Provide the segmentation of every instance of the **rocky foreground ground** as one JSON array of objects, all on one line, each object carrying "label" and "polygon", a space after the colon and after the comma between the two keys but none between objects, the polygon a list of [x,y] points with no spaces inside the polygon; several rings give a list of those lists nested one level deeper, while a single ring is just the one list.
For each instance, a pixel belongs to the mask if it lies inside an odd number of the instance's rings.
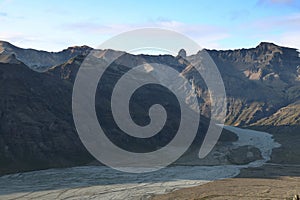
[{"label": "rocky foreground ground", "polygon": [[210,199],[219,200],[223,200],[227,199],[234,200],[255,200],[260,199],[266,200],[281,199],[279,200],[288,199],[295,199],[295,195],[299,194],[300,190],[300,177],[283,177],[274,179],[252,178],[240,178],[226,179],[208,183],[203,185],[191,188],[187,188],[175,191],[171,193],[156,196],[151,199],[154,200],[174,200],[178,199],[183,200],[206,200]]}]

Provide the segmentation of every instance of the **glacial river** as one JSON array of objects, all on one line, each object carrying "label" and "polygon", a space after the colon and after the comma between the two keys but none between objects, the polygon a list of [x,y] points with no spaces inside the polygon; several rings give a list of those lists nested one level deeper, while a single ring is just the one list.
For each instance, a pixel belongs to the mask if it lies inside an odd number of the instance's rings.
[{"label": "glacial river", "polygon": [[225,128],[237,134],[240,139],[232,144],[237,147],[247,145],[251,145],[261,150],[263,160],[258,160],[245,165],[200,166],[172,166],[155,172],[142,174],[130,174],[117,171],[104,166],[93,166],[77,167],[61,169],[53,169],[30,172],[7,175],[0,177],[0,199],[18,199],[22,200],[31,199],[108,199],[146,199],[154,194],[161,194],[182,188],[200,185],[215,180],[234,177],[239,174],[240,169],[250,167],[259,167],[269,160],[273,148],[281,146],[273,140],[272,136],[268,133],[227,126]]}]

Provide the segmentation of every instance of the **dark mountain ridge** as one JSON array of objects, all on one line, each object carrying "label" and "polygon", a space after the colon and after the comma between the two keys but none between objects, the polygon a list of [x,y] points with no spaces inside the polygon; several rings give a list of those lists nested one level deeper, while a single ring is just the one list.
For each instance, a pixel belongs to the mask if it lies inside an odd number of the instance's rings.
[{"label": "dark mountain ridge", "polygon": [[[90,155],[82,144],[78,136],[73,122],[72,111],[72,92],[74,79],[79,68],[85,57],[84,55],[79,55],[67,61],[66,63],[53,67],[46,72],[40,73],[32,70],[22,62],[18,63],[0,63],[0,174],[17,172],[21,171],[43,169],[53,167],[63,167],[83,165],[94,161],[93,157]],[[116,142],[126,143],[126,147],[139,151],[151,148],[158,148],[159,141],[166,143],[172,135],[164,134],[157,138],[152,139],[142,145],[123,136],[118,136],[118,132],[115,131],[111,138]],[[136,63],[151,62],[169,63],[173,67],[179,70],[184,66],[171,56],[148,56],[144,55],[136,56],[127,53],[123,59],[124,62]],[[199,132],[194,145],[198,147],[202,140],[203,135],[208,127],[209,120],[203,116],[200,125]],[[137,120],[147,121],[148,116],[143,114],[148,112],[143,110],[144,98],[138,103],[134,104],[134,109],[137,114]],[[152,95],[145,100],[161,102],[173,107],[174,101],[168,102],[168,94],[161,93],[159,96]],[[103,114],[109,104],[104,94],[102,103],[96,104],[97,112]],[[224,131],[225,135],[221,136],[221,141],[234,141],[236,136],[227,131]],[[125,66],[117,63],[112,66],[112,73],[116,75],[121,72],[117,70]],[[103,59],[109,56],[113,56],[117,52],[110,50],[103,50]],[[174,127],[170,125],[166,126],[167,131],[173,131]],[[110,78],[103,85],[111,87]],[[108,123],[106,130],[114,129]],[[150,88],[146,93],[153,92]],[[175,115],[177,113],[172,113],[171,116]]]},{"label": "dark mountain ridge", "polygon": [[[80,142],[73,123],[71,105],[72,87],[79,67],[92,48],[86,46],[78,47],[72,47],[56,53],[29,49],[22,49],[5,42],[0,42],[0,169],[0,173],[39,169],[53,167],[60,167],[86,164],[94,160]],[[224,82],[228,100],[228,111],[226,121],[228,125],[251,126],[285,127],[292,124],[294,132],[299,125],[300,103],[300,60],[298,50],[290,48],[281,47],[271,43],[261,43],[256,48],[223,51],[207,50],[219,69]],[[186,56],[185,52],[181,50],[179,56],[175,57],[168,55],[155,56],[145,55],[132,55],[126,53],[122,60],[127,65],[135,66],[139,63],[159,63],[168,65],[180,72],[193,83],[199,99],[202,113],[201,132],[204,132],[208,125],[210,114],[207,87],[189,63],[196,63],[200,58],[201,54]],[[100,56],[104,61],[112,57],[118,56],[120,52],[112,50],[102,50]],[[221,137],[223,141],[232,141],[236,138],[228,133]],[[122,65],[117,63],[112,68],[116,74]],[[142,111],[143,104],[137,104],[136,108]],[[97,105],[101,114],[102,105]],[[150,141],[149,146],[153,145],[156,141]],[[152,100],[161,100],[153,96]],[[201,134],[197,140],[201,143]],[[168,136],[160,139],[167,140]],[[109,87],[110,81],[105,84]],[[40,73],[34,71],[44,71]],[[104,102],[103,105],[109,105]]]}]

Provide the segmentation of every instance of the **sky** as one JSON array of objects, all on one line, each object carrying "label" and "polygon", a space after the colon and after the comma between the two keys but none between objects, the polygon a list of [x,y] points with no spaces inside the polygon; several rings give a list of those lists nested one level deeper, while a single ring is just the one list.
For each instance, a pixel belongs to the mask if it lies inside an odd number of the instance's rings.
[{"label": "sky", "polygon": [[81,45],[87,45],[95,48],[108,39],[123,32],[141,28],[151,27],[160,28],[176,31],[189,37],[195,41],[202,47],[210,49],[231,49],[255,47],[262,41],[271,42],[281,45],[300,49],[300,0],[250,0],[246,1],[236,0],[188,0],[184,1],[174,0],[94,0],[46,0],[0,0],[0,40],[8,41],[17,46],[24,48],[31,48],[50,51],[59,51],[70,46]]}]

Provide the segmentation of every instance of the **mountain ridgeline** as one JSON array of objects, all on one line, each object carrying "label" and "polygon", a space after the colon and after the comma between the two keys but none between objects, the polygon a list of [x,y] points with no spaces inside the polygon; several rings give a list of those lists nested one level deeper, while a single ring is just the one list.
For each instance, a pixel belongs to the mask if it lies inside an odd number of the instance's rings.
[{"label": "mountain ridgeline", "polygon": [[[59,52],[50,52],[19,48],[7,42],[0,41],[0,173],[5,173],[54,167],[61,167],[88,164],[94,160],[81,143],[76,132],[72,116],[72,94],[73,84],[78,70],[87,55],[91,52],[92,48],[86,46],[76,47],[71,47]],[[218,67],[224,82],[228,102],[227,107],[226,124],[238,126],[272,129],[279,131],[297,133],[300,129],[300,60],[299,53],[296,49],[278,46],[274,44],[262,42],[256,48],[220,51],[214,50],[206,50]],[[125,53],[121,58],[120,62],[113,63],[110,73],[113,79],[107,79],[103,86],[110,88],[114,78],[121,75],[122,70],[129,70],[121,63],[124,62],[133,67],[144,63],[157,63],[171,66],[191,82],[200,102],[201,114],[199,133],[196,137],[194,146],[199,146],[204,138],[201,133],[205,132],[209,124],[210,112],[209,93],[205,84],[202,79],[190,63],[197,63],[201,58],[201,52],[187,56],[185,51],[181,50],[177,57],[166,55],[153,56],[149,55],[133,55]],[[156,103],[169,106],[172,117],[176,115],[177,100],[170,100],[170,94],[161,88],[156,88],[160,95],[151,94],[152,90],[146,87],[144,93],[135,99],[139,101],[132,106],[135,110],[134,116],[139,124],[149,124],[149,119],[145,105]],[[168,132],[173,132],[178,120],[172,119],[171,123],[166,124],[166,133],[141,144],[125,135],[112,134],[110,139],[119,144],[126,141],[128,145],[123,147],[133,151],[151,151],[164,145],[174,136]],[[102,103],[96,102],[96,107],[98,119],[105,115],[110,104],[109,99],[104,93]],[[100,50],[100,58],[105,62],[106,58],[119,56],[120,52],[113,50]],[[220,141],[232,142],[237,138],[228,131],[223,131]],[[107,130],[113,129],[112,124],[107,123]],[[111,121],[109,117],[103,120]]]},{"label": "mountain ridgeline", "polygon": [[22,62],[26,65],[30,67],[32,69],[38,71],[44,71],[48,69],[50,67],[62,64],[66,62],[70,59],[75,57],[79,55],[88,55],[88,53],[93,49],[87,46],[78,46],[70,47],[62,51],[58,52],[53,52],[41,51],[33,49],[25,49],[17,47],[9,43],[4,41],[0,41],[0,62],[6,61],[5,60],[5,56],[9,56],[12,55],[18,60]]}]

